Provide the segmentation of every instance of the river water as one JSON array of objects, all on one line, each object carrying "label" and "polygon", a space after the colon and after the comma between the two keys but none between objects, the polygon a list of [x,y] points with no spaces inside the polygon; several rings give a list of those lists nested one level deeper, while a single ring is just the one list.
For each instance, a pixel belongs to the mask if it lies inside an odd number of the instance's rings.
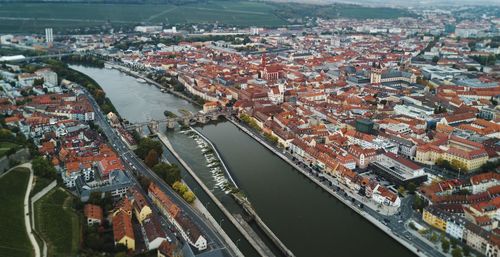
[{"label": "river water", "polygon": [[[221,122],[196,128],[215,144],[240,188],[247,196],[259,215],[292,252],[298,257],[363,256],[382,256],[392,257],[413,256],[412,253],[329,194],[316,185],[229,122]],[[197,107],[186,101],[169,94],[162,93],[155,87],[139,83],[133,78],[114,70],[73,66],[71,67],[93,78],[104,90],[122,116],[131,121],[145,121],[150,118],[161,119],[166,109],[177,113],[179,109],[198,111]],[[234,202],[216,185],[220,178],[211,173],[202,152],[193,139],[184,134],[175,131],[166,133],[176,150],[229,210],[236,212]],[[245,240],[238,245],[247,256],[255,256],[255,253]],[[210,211],[217,220],[224,222],[221,214],[209,206]],[[222,225],[230,236],[239,234],[227,225]],[[194,189],[197,195],[201,190]]]}]

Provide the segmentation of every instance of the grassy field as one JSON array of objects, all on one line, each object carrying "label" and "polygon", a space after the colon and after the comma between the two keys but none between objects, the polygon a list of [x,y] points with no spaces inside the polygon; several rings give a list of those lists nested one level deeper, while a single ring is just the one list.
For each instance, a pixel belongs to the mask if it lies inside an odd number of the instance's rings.
[{"label": "grassy field", "polygon": [[0,193],[0,206],[2,206],[2,210],[0,213],[0,257],[18,257],[33,256],[33,249],[26,232],[24,220],[24,205],[23,203],[29,177],[29,170],[23,168],[19,168],[12,171],[0,178],[0,188],[2,193]]},{"label": "grassy field", "polygon": [[387,8],[372,8],[353,5],[336,4],[323,6],[291,3],[277,3],[237,0],[233,1],[213,0],[190,2],[182,4],[126,4],[76,3],[0,3],[0,32],[30,32],[43,34],[46,27],[51,27],[58,33],[77,28],[93,28],[107,24],[115,27],[132,26],[142,23],[149,24],[157,24],[162,23],[172,25],[190,23],[216,23],[237,26],[258,26],[275,27],[289,24],[288,19],[294,19],[307,17],[340,18],[395,18],[403,16],[413,16],[409,12],[401,9]]},{"label": "grassy field", "polygon": [[216,22],[235,25],[245,25],[273,26],[286,24],[286,22],[278,17],[273,12],[273,6],[267,3],[253,2],[212,1],[210,2],[181,5],[163,4],[154,5],[150,4],[137,5],[129,4],[96,4],[74,3],[70,4],[54,3],[6,3],[0,4],[0,32],[20,32],[25,31],[42,33],[44,27],[53,27],[55,31],[78,27],[102,25],[108,22],[115,24],[137,24],[142,22],[153,23],[158,23],[162,22],[171,24],[186,23],[212,23]]},{"label": "grassy field", "polygon": [[17,144],[9,142],[0,142],[0,157],[3,157],[8,150],[10,149],[18,146]]},{"label": "grassy field", "polygon": [[69,193],[57,187],[35,203],[35,222],[37,230],[46,241],[48,245],[48,256],[51,257],[69,257],[76,256],[79,247],[80,235],[80,220],[78,214],[71,208],[73,197]]},{"label": "grassy field", "polygon": [[42,177],[35,176],[34,181],[35,184],[31,192],[31,196],[33,196],[39,192],[51,183],[52,181],[46,178]]}]

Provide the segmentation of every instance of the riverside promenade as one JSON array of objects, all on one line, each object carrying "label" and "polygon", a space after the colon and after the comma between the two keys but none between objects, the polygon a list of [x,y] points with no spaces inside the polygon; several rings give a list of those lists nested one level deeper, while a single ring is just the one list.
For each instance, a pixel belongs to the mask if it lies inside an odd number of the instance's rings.
[{"label": "riverside promenade", "polygon": [[[290,257],[294,256],[293,252],[285,246],[285,245],[263,221],[251,205],[251,204],[246,198],[233,194],[233,196],[237,201],[256,223],[266,235],[285,255]],[[228,176],[233,183],[236,188],[239,188],[234,181],[229,170],[226,166],[224,161],[218,151],[215,145],[211,141],[198,131],[192,128],[190,129],[192,130],[211,146],[224,168]],[[242,226],[251,234],[255,233],[250,226]],[[241,219],[236,219],[241,223]]]},{"label": "riverside promenade", "polygon": [[[222,204],[209,189],[189,166],[178,154],[173,147],[166,136],[160,133],[156,133],[159,139],[182,165],[205,192],[229,220],[238,230],[249,242],[252,246],[261,256],[266,257],[273,257],[275,256],[269,248],[264,244],[259,242],[243,228],[243,227],[235,218]],[[236,245],[229,239],[229,244],[232,248],[234,247],[237,249]]]},{"label": "riverside promenade", "polygon": [[336,198],[350,208],[355,212],[367,220],[380,229],[392,238],[404,246],[418,256],[423,257],[427,256],[424,252],[420,251],[417,247],[411,244],[393,232],[389,227],[385,225],[380,221],[363,210],[342,197],[324,184],[310,175],[309,173],[289,159],[289,158],[280,152],[275,149],[262,139],[256,135],[251,131],[234,120],[229,118],[229,121],[255,140],[289,164],[298,171],[308,178],[317,185]]}]

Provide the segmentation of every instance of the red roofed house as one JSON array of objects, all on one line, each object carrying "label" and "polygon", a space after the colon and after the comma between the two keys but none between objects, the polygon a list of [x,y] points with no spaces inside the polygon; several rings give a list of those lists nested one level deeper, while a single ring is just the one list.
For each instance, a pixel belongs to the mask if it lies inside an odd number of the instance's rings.
[{"label": "red roofed house", "polygon": [[100,225],[103,219],[103,211],[101,207],[97,205],[90,204],[86,204],[84,207],[84,216],[85,216],[87,220],[87,224],[90,226],[91,225],[97,224]]},{"label": "red roofed house", "polygon": [[[120,207],[113,214],[112,221],[114,238],[115,244],[121,244],[125,246],[130,250],[135,251],[135,242],[134,231],[132,225],[131,215],[131,211],[127,211]],[[126,204],[123,206],[130,206],[130,203]],[[126,197],[123,201],[129,201]]]},{"label": "red roofed house", "polygon": [[98,168],[102,177],[107,178],[111,172],[111,171],[118,170],[124,170],[124,167],[120,159],[116,156],[110,156],[104,158],[100,161],[98,163]]}]

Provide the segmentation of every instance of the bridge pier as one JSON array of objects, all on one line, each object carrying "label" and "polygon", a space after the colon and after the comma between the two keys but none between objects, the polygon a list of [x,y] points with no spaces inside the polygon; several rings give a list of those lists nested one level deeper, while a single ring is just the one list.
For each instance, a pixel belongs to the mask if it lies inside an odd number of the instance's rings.
[{"label": "bridge pier", "polygon": [[171,119],[167,120],[166,127],[167,125],[167,129],[174,129],[175,127],[175,119]]},{"label": "bridge pier", "polygon": [[142,126],[138,126],[137,128],[136,126],[136,130],[139,134],[140,135],[144,134],[143,133],[143,127]]},{"label": "bridge pier", "polygon": [[151,129],[151,134],[155,134],[159,132],[159,122],[157,121],[152,121],[148,124],[150,131]]},{"label": "bridge pier", "polygon": [[207,120],[205,116],[203,115],[199,115],[196,120],[198,120],[196,121],[203,124],[207,122]]}]

